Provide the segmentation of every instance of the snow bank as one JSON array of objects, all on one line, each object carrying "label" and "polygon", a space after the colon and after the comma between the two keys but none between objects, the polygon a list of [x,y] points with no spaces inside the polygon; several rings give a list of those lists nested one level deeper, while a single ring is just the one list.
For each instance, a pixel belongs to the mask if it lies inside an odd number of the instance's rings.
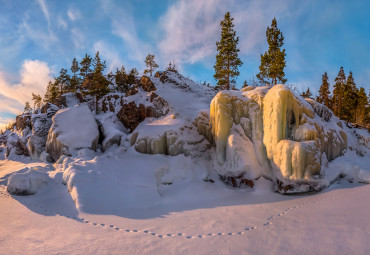
[{"label": "snow bank", "polygon": [[53,124],[52,125],[49,132],[46,145],[46,152],[49,153],[53,160],[56,161],[62,155],[70,155],[79,149],[86,148],[96,150],[98,145],[99,135],[98,127],[93,115],[86,104],[82,104],[70,108],[59,110],[52,119]]},{"label": "snow bank", "polygon": [[7,187],[7,191],[12,194],[19,195],[31,195],[36,194],[39,189],[50,180],[50,179],[47,173],[43,172],[43,170],[50,170],[49,168],[35,167],[29,167],[31,168],[25,167],[27,168],[22,169],[17,172],[12,174],[8,179]]},{"label": "snow bank", "polygon": [[102,139],[102,150],[104,151],[108,149],[110,147],[115,144],[119,146],[123,141],[126,137],[129,132],[128,131],[123,125],[119,119],[118,118],[116,114],[112,113],[109,113],[105,114],[101,114],[97,116],[96,117],[99,123],[99,127],[102,134],[103,135]]}]

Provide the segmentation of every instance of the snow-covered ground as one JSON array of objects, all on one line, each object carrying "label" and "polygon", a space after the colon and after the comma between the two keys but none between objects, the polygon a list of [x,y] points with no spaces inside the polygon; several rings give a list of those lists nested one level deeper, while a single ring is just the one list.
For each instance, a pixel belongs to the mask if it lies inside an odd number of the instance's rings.
[{"label": "snow-covered ground", "polygon": [[[147,155],[136,152],[131,146],[125,153],[122,147],[115,147],[101,155],[82,149],[74,159],[66,157],[52,166],[44,163],[23,163],[18,161],[0,160],[0,254],[283,254],[368,254],[370,247],[368,240],[370,229],[369,213],[370,209],[370,186],[358,182],[353,174],[336,181],[328,188],[319,193],[300,195],[281,195],[274,192],[270,181],[260,177],[253,189],[233,189],[221,182],[204,159],[195,160],[184,156]],[[11,174],[19,171],[24,173],[31,170],[46,173],[49,177],[42,184],[35,195],[27,196],[10,195],[7,191],[7,184],[20,185],[7,179]],[[329,163],[325,173],[337,171],[365,175],[369,175],[369,156],[360,157],[350,150],[346,155]]]}]

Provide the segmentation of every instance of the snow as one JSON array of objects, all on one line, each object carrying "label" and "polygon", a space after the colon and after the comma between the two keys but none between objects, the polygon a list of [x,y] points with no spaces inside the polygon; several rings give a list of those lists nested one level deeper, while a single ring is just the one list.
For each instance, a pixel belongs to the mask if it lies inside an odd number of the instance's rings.
[{"label": "snow", "polygon": [[[261,178],[257,180],[253,190],[232,189],[223,184],[206,161],[193,159],[181,155],[173,156],[140,154],[131,148],[125,152],[119,151],[100,154],[84,151],[74,158],[64,156],[54,166],[54,170],[38,163],[25,164],[8,160],[0,162],[0,218],[2,247],[7,247],[6,253],[50,254],[61,253],[75,254],[106,253],[112,254],[133,253],[147,254],[232,253],[244,252],[258,254],[300,253],[305,250],[314,253],[338,253],[365,254],[370,247],[367,238],[370,228],[368,213],[370,206],[368,198],[370,186],[360,184],[349,175],[339,181],[335,181],[329,188],[322,192],[311,195],[301,196],[294,195],[284,196],[273,192],[271,181]],[[40,187],[34,196],[11,196],[6,191],[7,180],[13,171],[22,172],[37,166],[48,175],[49,180]],[[341,166],[342,170],[350,173],[354,162],[363,173],[370,173],[367,157],[361,157],[352,151],[329,163],[325,171],[329,173]],[[206,176],[215,182],[203,182]]]},{"label": "snow", "polygon": [[60,110],[55,114],[52,120],[53,122],[48,135],[46,146],[46,150],[51,156],[56,161],[62,154],[70,155],[80,148],[87,148],[96,149],[99,137],[98,127],[94,118],[90,110],[86,104],[82,104],[73,107]]}]

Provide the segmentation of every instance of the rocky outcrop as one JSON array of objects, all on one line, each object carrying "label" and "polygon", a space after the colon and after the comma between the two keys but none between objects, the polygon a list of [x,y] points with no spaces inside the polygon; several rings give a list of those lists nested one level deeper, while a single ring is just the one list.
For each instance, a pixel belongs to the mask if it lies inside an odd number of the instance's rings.
[{"label": "rocky outcrop", "polygon": [[147,117],[153,117],[157,118],[166,115],[169,111],[169,107],[167,102],[162,98],[153,92],[152,92],[149,97],[150,98],[149,103],[145,105],[141,103],[138,106],[134,101],[123,104],[121,109],[117,114],[117,116],[121,121],[124,126],[131,132]]},{"label": "rocky outcrop", "polygon": [[149,92],[156,91],[156,87],[155,87],[153,82],[151,81],[149,77],[145,76],[142,76],[140,80],[140,86],[144,91]]},{"label": "rocky outcrop", "polygon": [[16,116],[16,129],[19,131],[26,129],[26,127],[31,127],[31,115],[29,114],[24,114]]},{"label": "rocky outcrop", "polygon": [[80,149],[85,148],[96,150],[98,146],[99,136],[98,127],[93,115],[86,104],[82,104],[70,108],[59,110],[52,119],[52,125],[49,131],[46,144],[46,152],[50,154],[51,158],[55,161],[59,159],[60,156],[65,155],[71,155]]}]

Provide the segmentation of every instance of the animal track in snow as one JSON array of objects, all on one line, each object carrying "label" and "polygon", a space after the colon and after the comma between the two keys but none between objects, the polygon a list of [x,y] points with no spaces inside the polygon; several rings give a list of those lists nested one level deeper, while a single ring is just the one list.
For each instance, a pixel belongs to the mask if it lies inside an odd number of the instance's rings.
[{"label": "animal track in snow", "polygon": [[[27,205],[38,208],[45,212],[53,213],[58,216],[67,218],[75,220],[81,223],[89,224],[94,226],[107,228],[112,229],[116,231],[123,231],[126,233],[142,233],[151,236],[159,238],[175,238],[196,239],[202,239],[206,238],[215,237],[228,236],[228,237],[240,235],[245,235],[252,230],[256,230],[258,226],[249,226],[244,228],[243,231],[232,232],[222,233],[224,232],[219,232],[203,234],[188,235],[184,233],[180,232],[176,234],[170,233],[164,234],[160,234],[146,230],[140,231],[142,230],[134,229],[122,228],[114,225],[102,223],[92,222],[87,219],[73,216],[65,215],[59,212],[51,210],[40,205],[24,201],[21,202]],[[275,215],[270,216],[266,220],[266,222],[262,223],[262,229],[266,229],[273,224],[273,221],[275,221],[279,218],[286,215],[289,211],[303,207],[310,206],[308,205],[314,206],[324,202],[337,199],[345,196],[349,196],[361,190],[354,190],[349,192],[343,192],[339,194],[320,199],[315,201],[303,203],[283,209],[282,211]],[[4,191],[0,191],[0,195],[11,199],[16,200],[14,197],[9,194],[6,190],[6,186],[0,184],[0,188]]]}]

